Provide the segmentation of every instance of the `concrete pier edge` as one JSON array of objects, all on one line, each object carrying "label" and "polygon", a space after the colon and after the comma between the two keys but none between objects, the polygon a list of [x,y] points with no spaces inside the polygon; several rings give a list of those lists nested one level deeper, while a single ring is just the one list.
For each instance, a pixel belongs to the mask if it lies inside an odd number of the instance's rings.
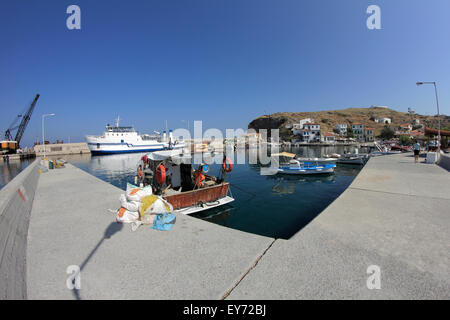
[{"label": "concrete pier edge", "polygon": [[27,299],[26,278],[26,259],[27,241],[29,221],[33,200],[39,176],[39,172],[37,166],[39,160],[37,159],[20,173],[0,191],[0,299]]},{"label": "concrete pier edge", "polygon": [[439,167],[440,166],[448,171],[450,171],[450,156],[447,154],[441,154],[438,163]]}]

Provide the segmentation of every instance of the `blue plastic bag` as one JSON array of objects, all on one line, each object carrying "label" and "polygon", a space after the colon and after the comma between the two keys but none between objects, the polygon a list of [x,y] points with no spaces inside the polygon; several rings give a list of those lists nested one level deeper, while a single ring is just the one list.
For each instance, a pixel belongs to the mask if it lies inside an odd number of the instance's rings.
[{"label": "blue plastic bag", "polygon": [[174,224],[176,220],[176,216],[173,214],[169,213],[165,212],[167,213],[156,215],[152,228],[161,231],[167,231],[171,229]]}]

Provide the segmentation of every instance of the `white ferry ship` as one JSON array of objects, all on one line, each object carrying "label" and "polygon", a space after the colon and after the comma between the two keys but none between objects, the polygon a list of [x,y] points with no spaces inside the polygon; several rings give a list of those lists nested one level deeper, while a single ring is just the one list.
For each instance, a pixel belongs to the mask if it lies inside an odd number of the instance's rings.
[{"label": "white ferry ship", "polygon": [[132,152],[147,152],[152,151],[183,148],[185,144],[181,141],[174,141],[172,135],[172,130],[170,130],[168,138],[164,130],[163,135],[153,135],[145,134],[141,135],[132,127],[119,126],[119,118],[117,118],[116,126],[106,125],[106,131],[100,136],[87,135],[86,140],[89,148],[92,154],[108,154]]}]

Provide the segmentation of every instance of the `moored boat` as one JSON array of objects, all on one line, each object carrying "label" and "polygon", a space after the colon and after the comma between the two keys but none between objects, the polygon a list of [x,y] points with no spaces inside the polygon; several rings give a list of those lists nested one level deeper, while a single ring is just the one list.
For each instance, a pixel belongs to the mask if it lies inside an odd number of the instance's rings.
[{"label": "moored boat", "polygon": [[344,154],[344,155],[337,159],[336,163],[341,164],[354,164],[361,165],[365,164],[368,160],[369,159],[369,155],[365,154]]},{"label": "moored boat", "polygon": [[221,206],[234,201],[230,189],[230,184],[225,181],[226,174],[232,171],[232,165],[229,159],[225,157],[223,166],[219,176],[208,175],[209,167],[205,164],[201,164],[194,170],[190,153],[185,153],[181,150],[155,151],[141,158],[140,164],[142,171],[141,176],[137,178],[145,185],[151,185],[154,193],[160,195],[172,205],[175,213],[190,214]]},{"label": "moored boat", "polygon": [[281,165],[278,169],[278,173],[285,174],[303,175],[322,174],[329,174],[334,172],[336,165],[332,163],[326,163],[320,164],[317,162],[302,162],[296,159],[290,160],[288,165]]},{"label": "moored boat", "polygon": [[[271,155],[279,158],[279,163],[280,163],[276,173],[286,174],[301,175],[322,174],[326,174],[333,173],[336,166],[333,162],[337,159],[331,158],[297,158],[295,154],[286,152]],[[318,161],[321,159],[323,162]]]},{"label": "moored boat", "polygon": [[89,148],[92,154],[109,154],[133,152],[142,152],[182,148],[186,145],[181,141],[174,141],[172,135],[172,131],[169,132],[169,137],[164,133],[162,137],[158,135],[153,135],[145,134],[141,135],[131,126],[119,126],[119,118],[117,118],[116,126],[111,126],[108,124],[105,131],[102,136],[87,135],[86,140]]}]

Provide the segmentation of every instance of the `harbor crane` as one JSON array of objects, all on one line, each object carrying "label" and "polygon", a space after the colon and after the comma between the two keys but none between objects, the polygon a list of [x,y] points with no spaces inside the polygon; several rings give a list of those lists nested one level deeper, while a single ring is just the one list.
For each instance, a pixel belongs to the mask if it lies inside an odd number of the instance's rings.
[{"label": "harbor crane", "polygon": [[[36,103],[40,96],[41,95],[37,94],[36,95],[33,101],[30,106],[26,111],[24,114],[19,114],[17,117],[10,126],[5,132],[5,139],[9,141],[15,141],[17,144],[17,148],[19,147],[21,139],[22,139],[24,132],[30,120],[33,111],[35,107]],[[11,133],[11,132],[17,129],[17,131],[14,140]],[[16,125],[20,118],[21,118],[21,121],[19,125]]]}]

